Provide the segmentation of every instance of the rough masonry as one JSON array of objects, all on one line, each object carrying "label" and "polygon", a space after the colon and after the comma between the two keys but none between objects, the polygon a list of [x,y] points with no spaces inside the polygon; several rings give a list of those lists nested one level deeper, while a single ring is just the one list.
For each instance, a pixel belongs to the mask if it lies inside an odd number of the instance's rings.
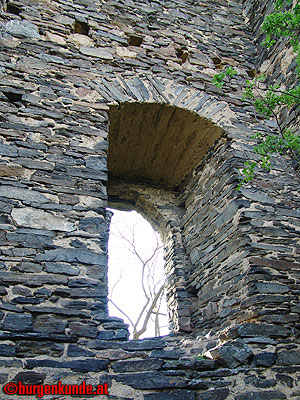
[{"label": "rough masonry", "polygon": [[[252,154],[252,136],[257,130],[272,131],[274,122],[262,120],[252,108],[242,102],[241,83],[245,77],[252,77],[261,70],[280,80],[285,76],[292,85],[295,80],[295,57],[284,41],[268,52],[260,46],[263,39],[260,27],[265,15],[272,10],[272,1],[182,0],[106,0],[2,0],[0,23],[0,177],[0,291],[2,298],[0,313],[0,383],[51,384],[60,381],[66,384],[109,384],[109,399],[166,400],[270,400],[299,398],[300,344],[299,178],[288,158],[273,159],[274,170],[269,176],[260,170],[253,184],[236,191],[242,165]],[[143,214],[161,234],[165,247],[168,304],[171,334],[163,338],[128,341],[128,330],[122,320],[107,315],[107,247],[109,219],[106,213],[107,205],[122,209],[135,209]],[[212,84],[213,75],[229,64],[239,72],[222,90]],[[296,130],[299,113],[296,106],[289,115],[283,110],[281,117],[282,124]],[[70,399],[69,395],[45,395],[45,399]],[[1,392],[1,398],[11,400],[12,396]]]}]

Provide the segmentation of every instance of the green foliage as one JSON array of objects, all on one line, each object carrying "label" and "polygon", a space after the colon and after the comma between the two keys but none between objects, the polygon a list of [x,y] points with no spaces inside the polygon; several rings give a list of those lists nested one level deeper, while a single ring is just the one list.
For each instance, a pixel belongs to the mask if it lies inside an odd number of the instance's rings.
[{"label": "green foliage", "polygon": [[202,353],[203,354],[199,354],[195,356],[196,360],[203,360],[208,358]]},{"label": "green foliage", "polygon": [[[266,47],[270,47],[274,45],[278,39],[283,37],[287,37],[290,43],[294,50],[297,54],[297,63],[300,68],[300,54],[299,37],[300,15],[300,5],[298,1],[295,5],[290,7],[290,10],[285,10],[285,4],[284,0],[276,0],[275,3],[275,12],[267,16],[266,17],[262,26],[263,31],[267,34],[267,36],[264,42]],[[292,4],[292,0],[286,0],[286,5]]]},{"label": "green foliage", "polygon": [[228,67],[227,69],[214,76],[212,82],[215,86],[221,89],[224,85],[225,84],[224,79],[227,75],[230,79],[231,78],[237,73],[232,67]]},{"label": "green foliage", "polygon": [[282,106],[292,107],[294,105],[299,103],[300,99],[300,86],[290,89],[283,91],[280,90],[280,85],[276,84],[270,85],[265,88],[265,86],[261,86],[259,85],[265,81],[265,76],[260,76],[255,78],[251,81],[247,80],[246,85],[244,92],[243,100],[251,100],[257,112],[268,118],[275,117],[275,114],[280,110]]},{"label": "green foliage", "polygon": [[[265,84],[266,76],[259,76],[251,80],[247,80],[245,86],[242,100],[249,103],[255,107],[256,112],[268,119],[273,118],[277,125],[277,132],[273,134],[268,134],[261,132],[256,133],[253,138],[257,140],[258,144],[254,146],[254,150],[261,158],[256,162],[246,161],[242,170],[243,178],[236,189],[240,189],[242,185],[253,180],[254,169],[259,166],[269,171],[273,168],[270,160],[272,154],[289,154],[300,165],[300,136],[291,132],[291,130],[282,130],[279,120],[279,111],[284,107],[290,108],[297,104],[300,104],[300,85],[290,89],[281,90],[280,85],[275,83],[268,85]],[[291,0],[275,0],[275,11],[266,17],[262,27],[268,36],[263,44],[267,47],[273,46],[276,42],[284,37],[288,39],[289,44],[293,46],[293,50],[297,53],[298,75],[300,78],[300,44],[299,40],[300,26],[300,4],[293,5]],[[231,66],[213,77],[213,82],[217,87],[222,88],[226,82],[224,82],[225,76],[231,78],[237,73]]]},{"label": "green foliage", "polygon": [[237,187],[237,190],[240,190],[243,185],[253,180],[253,176],[254,170],[257,165],[257,163],[255,162],[249,163],[251,162],[247,161],[244,164],[244,169],[243,167],[242,173],[244,177],[239,183]]}]

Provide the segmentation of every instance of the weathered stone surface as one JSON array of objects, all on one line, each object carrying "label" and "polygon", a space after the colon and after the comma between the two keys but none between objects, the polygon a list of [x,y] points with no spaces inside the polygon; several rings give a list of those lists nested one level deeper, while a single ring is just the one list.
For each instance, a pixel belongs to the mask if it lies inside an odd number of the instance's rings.
[{"label": "weathered stone surface", "polygon": [[67,322],[63,320],[60,316],[54,315],[38,315],[35,320],[34,323],[34,331],[36,332],[40,332],[44,334],[55,333],[64,333],[67,325]]},{"label": "weathered stone surface", "polygon": [[276,385],[276,380],[274,379],[266,379],[257,377],[254,375],[244,378],[246,379],[244,380],[246,384],[250,384],[257,388],[274,388]]},{"label": "weathered stone surface", "polygon": [[[68,40],[70,42],[78,46],[82,46],[85,48],[90,48],[93,46],[94,42],[92,39],[85,35],[79,34],[80,33],[77,33],[69,35]],[[83,52],[84,51],[81,51],[85,54],[87,54]],[[55,39],[57,40],[56,37]],[[60,43],[63,44],[65,43]]]},{"label": "weathered stone surface", "polygon": [[36,261],[48,261],[53,262],[51,261],[60,262],[77,262],[85,264],[105,264],[106,259],[106,255],[102,254],[96,254],[96,252],[79,249],[66,249],[58,248],[60,249],[50,250],[43,254],[36,256]]},{"label": "weathered stone surface", "polygon": [[182,370],[189,369],[194,369],[198,371],[214,369],[215,365],[215,361],[210,359],[205,359],[201,360],[193,359],[185,360],[187,359],[180,359],[182,360],[174,361],[168,361],[164,363],[164,368],[167,369],[178,369]]},{"label": "weathered stone surface", "polygon": [[14,377],[13,381],[16,382],[21,382],[25,385],[40,385],[44,383],[46,376],[47,375],[43,373],[29,372],[20,372]]},{"label": "weathered stone surface", "polygon": [[286,337],[289,335],[289,331],[286,327],[276,326],[276,331],[272,325],[253,323],[249,323],[245,324],[241,324],[233,327],[227,330],[221,334],[220,339],[224,338],[250,337],[260,336],[275,337]]},{"label": "weathered stone surface", "polygon": [[2,373],[0,375],[0,383],[2,384],[6,382],[7,382],[8,378],[8,374]]},{"label": "weathered stone surface", "polygon": [[177,360],[179,358],[180,354],[178,351],[170,350],[155,350],[151,353],[151,357],[156,358],[169,359],[173,359]]},{"label": "weathered stone surface", "polygon": [[116,54],[121,57],[122,57],[137,58],[135,57],[139,54],[137,52],[130,50],[124,47],[117,47],[116,50]]},{"label": "weathered stone surface", "polygon": [[275,363],[276,357],[275,353],[267,352],[261,352],[261,353],[254,355],[253,362],[254,360],[254,365],[257,366],[269,367]]},{"label": "weathered stone surface", "polygon": [[[68,281],[66,277],[59,277],[56,275],[49,275],[51,274],[46,275],[30,274],[29,276],[23,275],[17,275],[13,273],[7,272],[0,272],[0,278],[4,283],[23,284],[30,287],[38,287],[44,284],[56,285],[61,284],[67,284]],[[35,254],[34,252],[30,254]],[[23,255],[24,257],[24,252]]]},{"label": "weathered stone surface", "polygon": [[52,314],[61,315],[65,317],[79,317],[83,319],[88,318],[89,318],[89,314],[85,311],[81,310],[72,310],[64,308],[58,307],[47,307],[29,306],[25,306],[24,309],[35,314]]},{"label": "weathered stone surface", "polygon": [[149,359],[147,360],[125,361],[120,361],[113,364],[112,363],[112,368],[114,372],[119,373],[130,372],[151,371],[159,370],[164,362],[161,360],[154,360]]},{"label": "weathered stone surface", "polygon": [[228,398],[229,394],[229,389],[225,388],[220,388],[222,389],[215,389],[199,393],[196,398],[198,400],[224,400]]},{"label": "weathered stone surface", "polygon": [[293,378],[290,377],[290,376],[282,374],[277,374],[276,377],[276,381],[279,382],[283,383],[286,386],[293,388],[294,384]]},{"label": "weathered stone surface", "polygon": [[[61,357],[64,352],[64,345],[61,343],[54,343],[50,341],[40,341],[25,340],[16,342],[16,353],[18,357],[35,357],[41,355],[47,355],[51,357]],[[51,336],[50,334],[50,339],[52,339]],[[56,337],[54,335],[53,339]]]},{"label": "weathered stone surface", "polygon": [[50,201],[43,195],[36,191],[19,188],[15,188],[2,185],[0,188],[0,196],[1,196],[13,199],[21,200],[25,202],[29,202],[46,203]]},{"label": "weathered stone surface", "polygon": [[85,55],[108,60],[114,59],[110,51],[101,48],[97,48],[91,47],[81,46],[79,50],[80,50],[81,53]]},{"label": "weathered stone surface", "polygon": [[96,353],[89,350],[84,349],[78,346],[71,344],[68,346],[67,355],[70,357],[91,357],[95,356]]},{"label": "weathered stone surface", "polygon": [[148,350],[160,349],[164,348],[166,344],[163,340],[159,339],[155,339],[149,340],[150,339],[146,339],[142,340],[133,340],[122,344],[122,348],[129,351]]},{"label": "weathered stone surface", "polygon": [[45,265],[45,270],[50,273],[62,274],[72,276],[78,276],[80,272],[80,268],[78,267],[72,266],[68,264],[56,263],[46,262]]},{"label": "weathered stone surface", "polygon": [[278,391],[269,390],[269,391],[252,392],[248,392],[240,395],[235,396],[235,400],[270,400],[285,399],[287,398],[285,394]]},{"label": "weathered stone surface", "polygon": [[50,213],[35,209],[31,208],[13,208],[11,215],[15,222],[20,226],[24,226],[37,229],[55,230],[59,231],[70,232],[76,229],[73,223],[66,221],[63,217],[58,217]]},{"label": "weathered stone surface", "polygon": [[223,344],[221,344],[205,353],[209,357],[218,360],[222,364],[228,367],[232,367],[234,368],[238,366],[246,363],[253,354],[251,348],[247,345],[240,339],[231,340]]},{"label": "weathered stone surface", "polygon": [[118,382],[121,382],[125,384],[129,385],[136,389],[162,389],[185,388],[187,383],[183,377],[175,376],[168,376],[160,372],[144,372],[146,373],[124,374],[116,374],[112,377]]},{"label": "weathered stone surface", "polygon": [[97,335],[97,339],[102,340],[128,340],[129,334],[127,329],[114,329],[116,330],[111,330],[99,331]]},{"label": "weathered stone surface", "polygon": [[176,391],[172,391],[161,393],[155,393],[145,394],[144,397],[145,400],[187,400],[187,399],[191,400],[195,400],[196,399],[195,395],[196,396],[195,392],[188,390],[174,390]]},{"label": "weathered stone surface", "polygon": [[5,156],[13,157],[17,157],[18,154],[17,147],[0,143],[0,155]]},{"label": "weathered stone surface", "polygon": [[5,31],[10,34],[14,36],[23,38],[40,39],[40,35],[39,35],[37,26],[30,22],[25,20],[26,21],[22,21],[14,19],[10,21],[5,25]]},{"label": "weathered stone surface", "polygon": [[0,345],[0,356],[9,357],[13,357],[15,354],[15,349],[13,345],[1,344]]},{"label": "weathered stone surface", "polygon": [[16,332],[21,332],[32,331],[32,316],[29,314],[19,314],[11,313],[6,315],[1,323],[1,327],[3,331],[4,330]]},{"label": "weathered stone surface", "polygon": [[69,325],[69,330],[70,334],[75,335],[81,337],[96,338],[97,336],[98,331],[96,325],[90,325],[79,322],[71,322]]},{"label": "weathered stone surface", "polygon": [[287,365],[285,366],[294,365],[300,365],[300,350],[281,350],[277,355],[277,362],[275,362],[279,365]]},{"label": "weathered stone surface", "polygon": [[41,360],[33,359],[27,359],[26,362],[27,368],[30,369],[38,367],[46,367],[62,369],[70,369],[76,372],[97,372],[106,371],[108,363],[106,360],[89,359],[83,360],[79,360],[60,362],[52,360],[46,359],[39,359]]}]

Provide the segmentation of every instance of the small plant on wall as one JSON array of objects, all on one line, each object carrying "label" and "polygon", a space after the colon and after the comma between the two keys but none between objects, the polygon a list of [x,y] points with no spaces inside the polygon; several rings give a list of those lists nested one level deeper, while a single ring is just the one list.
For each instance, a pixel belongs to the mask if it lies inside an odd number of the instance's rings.
[{"label": "small plant on wall", "polygon": [[[271,133],[260,131],[254,134],[252,138],[257,140],[253,150],[259,157],[258,161],[250,160],[246,161],[242,170],[242,178],[237,188],[240,189],[244,184],[253,180],[254,171],[256,167],[261,167],[268,171],[272,169],[271,155],[287,155],[294,161],[295,169],[299,171],[300,163],[300,136],[296,129],[291,129],[283,128],[280,120],[279,113],[284,107],[289,111],[295,110],[300,103],[300,84],[290,87],[286,81],[281,83],[273,82],[269,83],[270,78],[262,75],[246,81],[243,91],[243,101],[255,107],[256,112],[266,119],[273,119],[276,124],[276,129]],[[274,12],[267,16],[263,22],[262,29],[267,35],[263,45],[269,48],[275,45],[277,42],[286,38],[288,45],[292,47],[295,54],[297,67],[295,72],[297,77],[300,78],[300,43],[299,39],[300,25],[300,4],[298,1],[286,0],[276,0],[274,4],[275,8]],[[232,78],[238,73],[231,66],[214,76],[213,82],[218,88],[222,88],[227,80]]]}]

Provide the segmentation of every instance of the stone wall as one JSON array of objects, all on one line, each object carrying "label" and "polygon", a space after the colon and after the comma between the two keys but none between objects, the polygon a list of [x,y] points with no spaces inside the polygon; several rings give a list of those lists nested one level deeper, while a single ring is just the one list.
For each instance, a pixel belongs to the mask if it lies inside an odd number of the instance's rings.
[{"label": "stone wall", "polygon": [[[272,0],[261,1],[251,0],[244,0],[246,19],[252,27],[253,31],[255,34],[255,41],[259,53],[257,69],[259,73],[267,76],[267,83],[276,82],[282,84],[281,89],[291,88],[297,84],[299,78],[296,73],[296,69],[297,67],[295,53],[285,38],[281,38],[281,40],[277,40],[275,44],[269,50],[262,44],[265,38],[265,36],[261,28],[262,23],[265,15],[269,14],[274,11],[274,5]],[[288,114],[286,109],[282,110],[279,116],[282,127],[296,129],[299,125],[299,114],[297,111],[297,106],[290,112]],[[293,4],[297,4],[295,0],[294,0]]]},{"label": "stone wall", "polygon": [[[266,56],[260,57],[253,43],[260,25],[261,2],[191,1],[79,1],[16,0],[4,3],[0,21],[0,108],[1,112],[0,175],[0,268],[2,301],[0,315],[0,382],[47,383],[81,384],[83,380],[94,385],[108,383],[111,399],[181,400],[232,399],[238,400],[298,398],[299,364],[299,183],[288,160],[274,159],[274,172],[269,176],[260,171],[252,185],[236,191],[240,168],[252,153],[251,137],[258,127],[269,132],[274,123],[260,120],[252,108],[242,103],[241,83],[244,77],[251,76]],[[107,204],[126,209],[136,208],[159,230],[164,240],[171,334],[164,338],[128,342],[127,325],[107,313],[107,246],[109,217],[106,213]],[[225,65],[233,65],[240,73],[222,91],[211,84],[212,76]],[[292,77],[292,68],[285,58],[286,71]],[[243,19],[243,10],[251,18],[248,26]],[[50,398],[69,399],[68,395],[44,396]],[[269,68],[277,73],[273,59]],[[11,400],[12,396],[3,394],[3,399]]]}]

